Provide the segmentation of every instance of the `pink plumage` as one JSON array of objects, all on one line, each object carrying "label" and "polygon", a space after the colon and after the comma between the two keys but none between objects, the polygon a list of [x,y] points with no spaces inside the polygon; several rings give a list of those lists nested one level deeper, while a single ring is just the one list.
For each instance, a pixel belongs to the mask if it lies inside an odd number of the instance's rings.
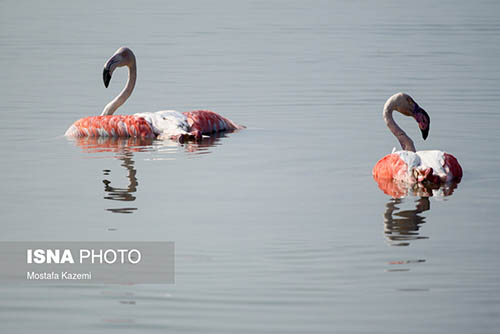
[{"label": "pink plumage", "polygon": [[[372,171],[374,179],[377,183],[380,189],[386,194],[396,198],[404,197],[411,193],[417,196],[432,196],[435,190],[440,189],[441,196],[447,196],[451,195],[462,177],[462,169],[456,158],[452,155],[441,151],[424,151],[414,152],[400,151],[385,156],[377,162]],[[419,155],[425,157],[420,160]],[[438,162],[432,167],[433,162]]]},{"label": "pink plumage", "polygon": [[180,113],[174,111],[170,111],[154,113],[143,113],[139,115],[114,115],[85,117],[73,123],[66,132],[65,136],[76,137],[125,137],[154,138],[158,137],[176,139],[187,137],[192,138],[199,139],[204,135],[226,131],[231,131],[244,128],[232,121],[211,111],[203,110]]},{"label": "pink plumage", "polygon": [[399,151],[394,153],[387,155],[378,161],[374,167],[372,173],[376,180],[394,180],[404,182],[410,184],[426,181],[436,184],[452,181],[460,181],[462,174],[462,169],[456,158],[451,154],[440,151],[420,151],[416,152],[404,151]]},{"label": "pink plumage", "polygon": [[108,116],[93,116],[80,119],[74,123],[66,132],[65,136],[78,137],[129,137],[152,138],[156,137],[150,124],[144,118],[131,115],[110,115]]},{"label": "pink plumage", "polygon": [[453,179],[458,181],[462,178],[463,174],[462,168],[459,163],[457,159],[452,155],[448,153],[444,153],[444,165],[445,169],[449,170],[452,176],[453,174]]},{"label": "pink plumage", "polygon": [[398,154],[390,154],[385,156],[377,162],[373,169],[372,174],[375,178],[384,179],[399,179],[407,175],[408,166],[399,156]]},{"label": "pink plumage", "polygon": [[197,110],[199,111],[182,112],[187,118],[188,123],[190,127],[189,133],[197,138],[201,137],[202,134],[208,134],[220,132],[225,131],[231,131],[243,128],[240,126],[228,119],[214,112],[206,110]]}]

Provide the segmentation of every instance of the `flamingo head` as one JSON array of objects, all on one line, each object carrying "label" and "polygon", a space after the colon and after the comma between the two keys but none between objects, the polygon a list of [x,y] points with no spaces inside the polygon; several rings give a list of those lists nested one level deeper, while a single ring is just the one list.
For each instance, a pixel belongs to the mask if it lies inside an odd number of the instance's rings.
[{"label": "flamingo head", "polygon": [[406,116],[413,117],[417,122],[420,130],[421,130],[424,141],[428,136],[429,131],[430,127],[430,117],[425,110],[418,105],[412,97],[407,94],[403,93],[398,93],[391,97],[388,102],[392,104],[396,110]]},{"label": "flamingo head", "polygon": [[113,73],[116,68],[126,66],[131,67],[135,62],[135,57],[133,53],[129,48],[125,47],[121,47],[114,53],[112,57],[108,59],[104,66],[103,73],[103,79],[105,87],[107,88],[111,79]]},{"label": "flamingo head", "polygon": [[429,132],[430,126],[430,117],[425,110],[420,107],[415,103],[415,106],[413,110],[413,116],[417,122],[422,133],[422,136],[424,140],[427,138]]}]

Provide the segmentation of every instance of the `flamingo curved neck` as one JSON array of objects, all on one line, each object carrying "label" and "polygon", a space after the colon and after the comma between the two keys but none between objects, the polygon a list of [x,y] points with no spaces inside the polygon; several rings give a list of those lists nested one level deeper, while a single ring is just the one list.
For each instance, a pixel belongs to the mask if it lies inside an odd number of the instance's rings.
[{"label": "flamingo curved neck", "polygon": [[131,65],[127,65],[128,67],[128,79],[125,88],[121,91],[119,95],[115,97],[112,101],[108,103],[101,114],[101,116],[108,115],[113,115],[116,110],[126,101],[131,94],[135,86],[137,74],[135,61]]},{"label": "flamingo curved neck", "polygon": [[410,137],[398,126],[394,120],[392,114],[395,108],[390,104],[386,104],[384,107],[383,116],[387,126],[390,130],[396,137],[400,143],[403,150],[414,152],[416,151],[414,144]]}]

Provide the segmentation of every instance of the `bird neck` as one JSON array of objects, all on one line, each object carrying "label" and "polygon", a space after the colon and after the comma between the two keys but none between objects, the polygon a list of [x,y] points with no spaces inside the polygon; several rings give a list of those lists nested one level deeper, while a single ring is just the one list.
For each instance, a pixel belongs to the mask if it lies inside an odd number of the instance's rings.
[{"label": "bird neck", "polygon": [[395,108],[391,103],[387,103],[384,107],[383,116],[387,126],[390,130],[395,136],[398,140],[403,150],[411,151],[416,152],[414,144],[410,137],[398,126],[394,120],[392,115]]},{"label": "bird neck", "polygon": [[135,86],[137,74],[136,71],[136,65],[134,61],[131,65],[128,65],[128,79],[125,88],[110,102],[106,106],[103,111],[101,115],[113,115],[116,110],[126,101],[131,94]]}]

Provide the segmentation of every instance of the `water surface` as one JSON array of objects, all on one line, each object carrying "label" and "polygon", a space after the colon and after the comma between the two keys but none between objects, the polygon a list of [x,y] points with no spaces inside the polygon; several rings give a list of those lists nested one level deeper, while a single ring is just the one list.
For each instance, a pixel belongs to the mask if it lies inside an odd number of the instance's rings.
[{"label": "water surface", "polygon": [[[112,332],[235,333],[364,333],[494,333],[500,324],[499,242],[499,127],[500,41],[499,6],[498,2],[330,1],[147,2],[118,1],[71,4],[60,0],[48,3],[4,1],[0,4],[0,61],[4,65],[0,85],[0,171],[4,178],[0,199],[2,240],[174,240],[176,249],[176,285],[107,286],[99,285],[5,287],[0,289],[0,323],[6,333]],[[138,80],[135,91],[119,112],[124,114],[165,109],[187,110],[210,109],[248,127],[244,130],[197,143],[69,140],[61,136],[69,125],[80,117],[97,115],[126,82],[126,71],[116,71],[108,89],[101,82],[102,64],[123,44],[134,50],[138,63]],[[371,169],[377,160],[398,144],[381,119],[382,106],[389,96],[398,91],[410,93],[432,118],[429,138],[424,142],[414,121],[397,115],[396,119],[414,140],[418,149],[443,149],[456,155],[464,168],[464,177],[451,196],[413,196],[396,200],[383,193],[371,178]]]}]

